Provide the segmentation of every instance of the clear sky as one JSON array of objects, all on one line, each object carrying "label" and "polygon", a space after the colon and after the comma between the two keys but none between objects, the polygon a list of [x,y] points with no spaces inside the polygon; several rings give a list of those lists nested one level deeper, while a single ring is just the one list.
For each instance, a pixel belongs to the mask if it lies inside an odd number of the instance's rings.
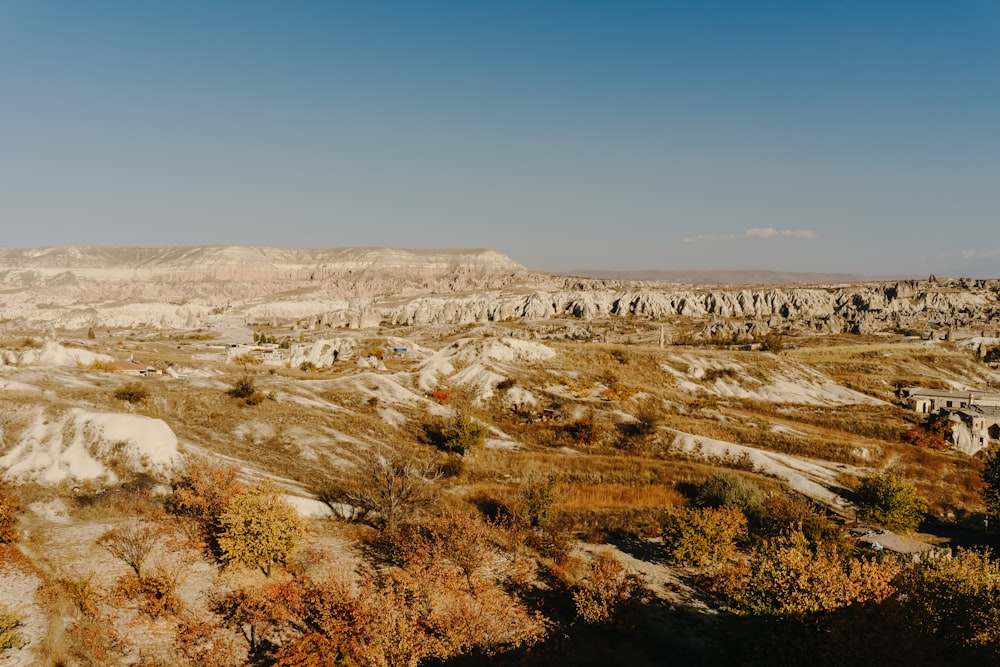
[{"label": "clear sky", "polygon": [[455,0],[359,1],[0,0],[0,246],[252,244],[292,247],[389,246],[427,248],[492,247],[535,269],[751,269],[1000,276],[1000,0],[718,1]]}]

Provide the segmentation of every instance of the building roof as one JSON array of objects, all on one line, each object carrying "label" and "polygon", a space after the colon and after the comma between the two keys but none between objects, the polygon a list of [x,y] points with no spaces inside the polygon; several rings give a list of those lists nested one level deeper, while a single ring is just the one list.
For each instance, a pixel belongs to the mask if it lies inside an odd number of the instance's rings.
[{"label": "building roof", "polygon": [[932,397],[937,398],[968,399],[970,394],[977,400],[989,400],[1000,401],[1000,392],[984,391],[972,388],[958,391],[954,390],[944,390],[928,389],[916,386],[902,388],[902,390],[907,398],[914,397]]},{"label": "building roof", "polygon": [[952,410],[955,412],[966,415],[970,417],[1000,417],[1000,407],[983,407],[979,405],[972,405],[972,406],[958,410]]}]

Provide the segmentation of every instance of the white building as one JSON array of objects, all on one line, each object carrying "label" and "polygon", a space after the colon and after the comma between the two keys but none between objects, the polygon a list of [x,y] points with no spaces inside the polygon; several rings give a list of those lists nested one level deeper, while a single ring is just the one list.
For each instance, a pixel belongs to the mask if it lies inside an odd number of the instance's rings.
[{"label": "white building", "polygon": [[937,412],[943,409],[955,410],[977,406],[983,408],[1000,408],[1000,393],[972,389],[960,392],[941,390],[927,389],[919,387],[907,387],[902,389],[903,397],[908,407],[918,413],[929,414]]}]

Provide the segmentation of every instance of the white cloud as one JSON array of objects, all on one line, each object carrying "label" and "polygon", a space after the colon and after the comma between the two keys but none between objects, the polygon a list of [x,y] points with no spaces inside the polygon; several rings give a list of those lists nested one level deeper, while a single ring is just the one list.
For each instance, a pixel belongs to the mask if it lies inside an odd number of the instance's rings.
[{"label": "white cloud", "polygon": [[695,236],[688,236],[682,237],[682,242],[687,243],[723,241],[732,241],[740,237],[734,234],[720,235],[716,234],[704,235],[699,234]]},{"label": "white cloud", "polygon": [[743,238],[756,239],[788,238],[799,239],[812,239],[817,237],[816,233],[811,230],[780,230],[769,227],[763,228],[749,228],[742,235],[736,234],[701,234],[693,236],[684,236],[681,240],[685,243],[727,241],[732,241]]},{"label": "white cloud", "polygon": [[766,239],[773,238],[786,238],[811,239],[816,237],[815,232],[810,230],[779,230],[769,227],[764,228],[751,228],[745,231],[745,237]]},{"label": "white cloud", "polygon": [[973,259],[988,259],[1000,257],[1000,248],[994,248],[994,249],[982,251],[983,250],[966,250],[961,253],[964,258]]}]

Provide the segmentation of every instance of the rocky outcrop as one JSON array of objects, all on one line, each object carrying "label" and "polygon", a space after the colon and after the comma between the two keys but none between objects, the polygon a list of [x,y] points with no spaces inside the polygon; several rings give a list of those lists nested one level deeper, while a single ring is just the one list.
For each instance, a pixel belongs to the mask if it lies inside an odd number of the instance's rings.
[{"label": "rocky outcrop", "polygon": [[380,324],[409,325],[441,323],[458,324],[525,319],[574,318],[583,321],[627,316],[654,319],[686,317],[704,320],[703,336],[738,339],[758,338],[772,331],[868,333],[893,329],[917,332],[989,328],[1000,314],[1000,281],[962,280],[908,281],[803,287],[698,287],[650,282],[571,278],[533,272],[492,250],[406,250],[382,248],[307,250],[229,246],[184,248],[114,248],[68,247],[27,250],[0,250],[0,322],[11,326],[84,328],[90,326],[176,328],[204,326],[214,318],[238,316],[250,324],[295,322],[305,327],[372,328]]}]

